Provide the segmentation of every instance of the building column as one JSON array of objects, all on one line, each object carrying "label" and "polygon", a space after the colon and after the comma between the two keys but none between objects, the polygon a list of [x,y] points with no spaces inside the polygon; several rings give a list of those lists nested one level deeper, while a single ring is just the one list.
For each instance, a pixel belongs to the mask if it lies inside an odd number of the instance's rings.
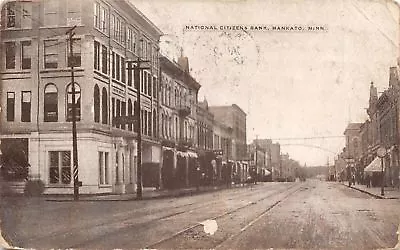
[{"label": "building column", "polygon": [[40,136],[38,132],[33,132],[28,142],[28,154],[29,158],[28,161],[30,165],[29,170],[29,179],[34,180],[42,179],[42,181],[46,183],[47,178],[43,177],[44,172],[45,162],[41,162],[40,159],[41,155],[40,148],[39,136]]},{"label": "building column", "polygon": [[123,159],[123,148],[120,144],[118,147],[117,155],[118,153],[118,163],[117,161],[118,167],[118,180],[117,184],[122,184],[123,182],[124,177],[123,174],[123,166],[124,168]]}]

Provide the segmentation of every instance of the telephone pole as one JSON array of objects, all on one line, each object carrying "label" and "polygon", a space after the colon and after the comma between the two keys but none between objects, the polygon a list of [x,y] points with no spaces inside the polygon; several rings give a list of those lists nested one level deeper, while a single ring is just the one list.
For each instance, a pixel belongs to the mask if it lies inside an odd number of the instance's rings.
[{"label": "telephone pole", "polygon": [[71,77],[72,99],[72,128],[73,150],[73,175],[74,183],[73,181],[74,189],[74,200],[79,200],[79,188],[80,184],[78,176],[78,158],[77,141],[76,118],[76,98],[74,74],[74,68],[75,60],[73,52],[73,47],[74,37],[75,33],[74,30],[77,26],[74,26],[65,33],[69,36],[69,53],[68,64],[70,64],[71,72]]},{"label": "telephone pole", "polygon": [[137,127],[137,181],[136,198],[140,200],[142,199],[142,142],[141,119],[141,91],[140,72],[145,69],[151,69],[148,67],[142,67],[140,63],[147,63],[150,61],[145,61],[138,57],[136,61],[127,61],[130,65],[134,64],[134,67],[128,66],[128,70],[134,70],[134,83],[137,87],[137,107],[134,107],[135,115],[135,120]]}]

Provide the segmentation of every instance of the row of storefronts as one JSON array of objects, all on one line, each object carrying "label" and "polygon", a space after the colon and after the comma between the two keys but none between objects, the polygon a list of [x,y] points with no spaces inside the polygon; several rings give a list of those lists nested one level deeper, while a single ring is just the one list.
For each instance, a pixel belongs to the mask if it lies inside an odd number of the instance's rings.
[{"label": "row of storefronts", "polygon": [[[389,87],[379,97],[376,87],[371,82],[370,91],[369,106],[367,110],[369,119],[362,123],[349,123],[344,133],[346,137],[346,146],[338,157],[334,165],[338,179],[371,186],[400,186],[399,138],[400,132],[398,124],[400,118],[399,114],[400,96],[400,85],[397,67],[390,67]],[[384,148],[385,154],[381,159],[377,153],[378,148]]]}]

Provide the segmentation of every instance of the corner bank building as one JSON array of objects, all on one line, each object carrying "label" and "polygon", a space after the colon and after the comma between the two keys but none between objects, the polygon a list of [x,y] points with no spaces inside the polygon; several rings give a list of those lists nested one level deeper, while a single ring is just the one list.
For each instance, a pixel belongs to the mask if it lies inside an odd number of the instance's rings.
[{"label": "corner bank building", "polygon": [[[131,124],[117,125],[113,123],[115,117],[129,115],[141,112],[141,125],[143,142],[142,155],[143,168],[160,165],[161,153],[161,146],[158,139],[158,93],[159,69],[158,42],[162,32],[131,4],[126,0],[40,0],[38,1],[7,1],[1,7],[1,33],[0,124],[1,151],[3,164],[11,166],[29,165],[29,171],[26,178],[34,180],[39,179],[46,185],[45,193],[73,194],[72,153],[72,91],[70,62],[74,59],[75,88],[79,169],[79,180],[82,181],[81,193],[127,193],[136,191],[136,171],[137,127]],[[140,72],[140,81],[135,81],[133,71],[126,68],[139,57],[147,61],[145,70]],[[75,25],[73,41],[73,54],[69,54],[69,42],[66,32]],[[137,84],[141,84],[141,108],[137,103]]]}]

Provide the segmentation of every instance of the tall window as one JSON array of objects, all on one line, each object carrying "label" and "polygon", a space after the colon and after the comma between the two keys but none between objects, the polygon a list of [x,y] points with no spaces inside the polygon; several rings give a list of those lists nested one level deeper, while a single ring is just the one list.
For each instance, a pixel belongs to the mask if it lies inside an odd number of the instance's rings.
[{"label": "tall window", "polygon": [[108,72],[108,62],[107,64],[108,60],[107,47],[103,45],[102,46],[102,73],[107,74]]},{"label": "tall window", "polygon": [[121,57],[121,80],[124,84],[126,81],[126,71],[125,58]]},{"label": "tall window", "polygon": [[58,40],[46,40],[48,41],[44,41],[44,64],[45,68],[57,68],[58,66]]},{"label": "tall window", "polygon": [[111,72],[112,74],[112,78],[115,78],[116,65],[115,65],[116,63],[115,54],[116,56],[115,52],[112,52],[112,68]]},{"label": "tall window", "polygon": [[17,27],[16,26],[16,2],[8,2],[6,8],[7,20],[6,18],[7,24],[7,28]]},{"label": "tall window", "polygon": [[56,0],[45,0],[44,3],[44,25],[47,26],[54,26],[58,24],[58,4],[62,1]]},{"label": "tall window", "polygon": [[100,24],[99,28],[102,32],[106,33],[107,32],[108,20],[108,10],[105,8],[101,6],[100,11]]},{"label": "tall window", "polygon": [[120,65],[121,67],[120,57],[117,53],[116,55],[115,66],[116,76],[116,78],[119,82],[120,78]]},{"label": "tall window", "polygon": [[5,55],[6,65],[6,69],[15,69],[16,64],[15,63],[15,59],[16,49],[15,42],[6,42],[5,45]]},{"label": "tall window", "polygon": [[103,124],[107,124],[108,122],[108,98],[107,91],[105,87],[103,87],[102,92],[102,122]]},{"label": "tall window", "polygon": [[70,66],[76,67],[80,67],[81,65],[81,40],[80,38],[76,38],[72,40],[73,54],[71,55],[69,50],[70,46],[69,43],[67,44],[68,48],[68,67],[72,67]]},{"label": "tall window", "polygon": [[[134,115],[136,116],[140,113],[137,112],[141,112],[138,110],[140,109],[138,104],[135,100],[134,102],[134,106],[133,104],[134,111]],[[134,126],[134,132],[138,132],[139,131],[138,128],[138,121],[135,121]]]},{"label": "tall window", "polygon": [[22,15],[21,16],[21,27],[24,28],[31,28],[32,26],[32,16],[31,18],[32,12],[32,2],[21,2]]},{"label": "tall window", "polygon": [[7,121],[14,121],[15,119],[15,93],[13,92],[7,92]]},{"label": "tall window", "polygon": [[157,78],[153,76],[153,98],[157,98]]},{"label": "tall window", "polygon": [[150,73],[148,75],[147,83],[148,81],[147,92],[150,97],[151,95],[152,97],[152,77]]},{"label": "tall window", "polygon": [[153,112],[153,136],[156,137],[157,135],[157,116],[156,109],[154,109]]},{"label": "tall window", "polygon": [[70,184],[71,182],[71,152],[69,151],[49,151],[49,162],[50,164],[49,169],[49,173],[50,183],[53,184]]},{"label": "tall window", "polygon": [[[73,104],[72,99],[73,92],[72,91],[72,84],[69,84],[67,87],[67,121],[72,121],[72,108]],[[81,105],[80,101],[81,93],[79,85],[75,83],[75,95],[76,115],[76,121],[80,121],[81,115]]]},{"label": "tall window", "polygon": [[56,86],[53,84],[49,84],[45,87],[44,96],[44,121],[47,122],[57,122],[58,120],[58,92]]},{"label": "tall window", "polygon": [[[122,101],[121,104],[121,116],[126,116],[126,102]],[[126,129],[126,125],[124,124],[122,124],[121,127],[122,129]]]},{"label": "tall window", "polygon": [[24,122],[30,122],[31,120],[31,92],[29,91],[22,91],[21,102],[21,121]]},{"label": "tall window", "polygon": [[[133,111],[132,102],[130,98],[128,101],[128,116],[132,116],[133,115]],[[128,130],[131,131],[132,131],[133,127],[133,125],[134,124],[130,123],[128,125]]]},{"label": "tall window", "polygon": [[98,41],[94,41],[94,69],[96,70],[100,70],[100,43]]},{"label": "tall window", "polygon": [[31,57],[32,53],[31,48],[31,41],[22,41],[21,44],[21,53],[22,69],[31,69]]},{"label": "tall window", "polygon": [[94,121],[98,123],[99,121],[100,123],[100,91],[98,85],[96,84],[94,88],[94,97],[93,95],[94,101]]},{"label": "tall window", "polygon": [[127,79],[128,77],[127,82],[128,86],[132,86],[132,82],[133,70],[133,63],[131,62],[127,62],[127,69],[128,67],[127,74]]},{"label": "tall window", "polygon": [[109,184],[109,162],[109,153],[107,152],[98,152],[99,168],[99,184],[101,185],[105,185]]},{"label": "tall window", "polygon": [[68,26],[73,25],[77,25],[81,24],[81,1],[72,2],[72,0],[70,4],[67,0],[67,24]]},{"label": "tall window", "polygon": [[100,4],[96,2],[94,4],[94,26],[98,28],[99,28],[100,24]]}]

